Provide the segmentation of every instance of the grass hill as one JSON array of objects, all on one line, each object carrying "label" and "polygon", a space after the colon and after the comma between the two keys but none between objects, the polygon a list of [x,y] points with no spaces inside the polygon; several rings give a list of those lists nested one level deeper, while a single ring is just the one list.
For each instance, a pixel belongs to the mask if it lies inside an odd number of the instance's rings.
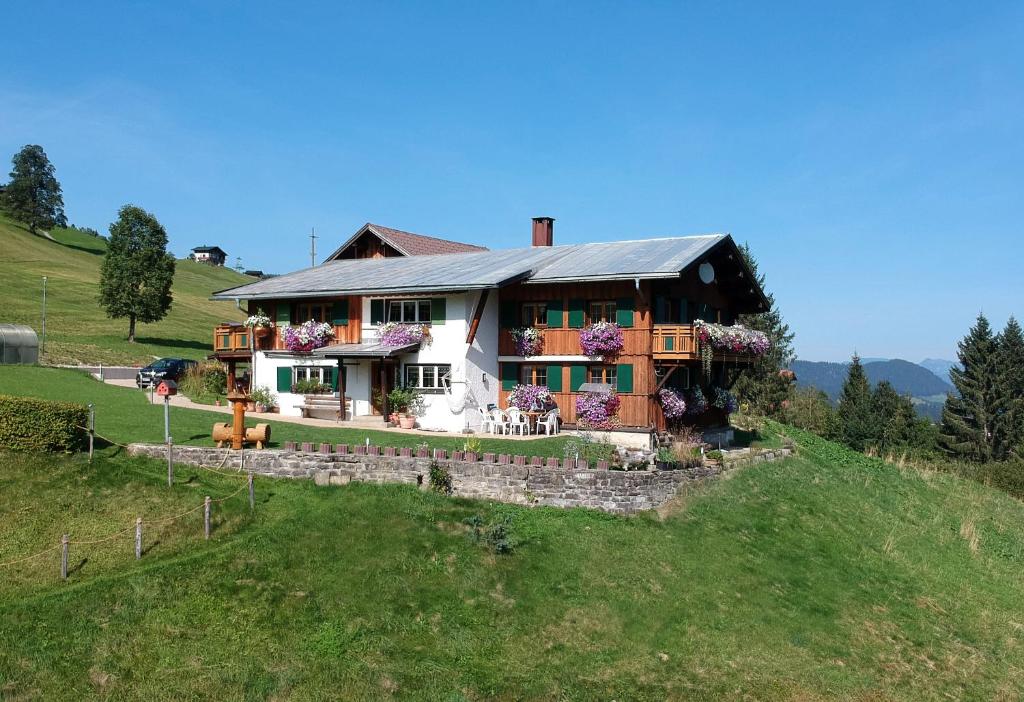
[{"label": "grass hill", "polygon": [[155,357],[167,355],[201,358],[210,352],[213,326],[222,321],[243,319],[243,315],[230,303],[207,300],[212,291],[253,281],[229,269],[213,267],[185,260],[178,260],[173,289],[174,300],[170,313],[159,323],[138,325],[136,344],[126,342],[127,320],[110,320],[97,303],[99,268],[106,245],[106,240],[77,230],[57,229],[50,233],[55,241],[29,233],[26,227],[0,215],[0,322],[26,324],[40,332],[41,302],[41,276],[47,276],[47,332],[45,362],[50,363],[147,363]]},{"label": "grass hill", "polygon": [[[535,509],[447,498],[406,485],[317,487],[306,481],[257,479],[257,510],[251,514],[237,477],[179,468],[175,487],[167,489],[163,464],[102,452],[92,466],[80,457],[4,455],[0,477],[5,527],[0,534],[0,563],[53,546],[65,530],[79,541],[101,540],[145,516],[145,556],[135,561],[130,532],[99,544],[72,546],[70,581],[59,581],[57,552],[0,572],[0,689],[8,699],[338,699],[480,700],[489,699],[1012,700],[1024,695],[1024,623],[1021,618],[1024,561],[1024,506],[1002,493],[949,475],[902,470],[794,431],[802,455],[784,462],[760,465],[690,491],[669,514],[623,518],[582,510]],[[496,555],[470,538],[467,517],[507,524],[517,548],[509,555]],[[199,513],[165,524],[154,518],[193,510],[206,495],[231,498],[215,506],[213,538],[204,542]]]}]

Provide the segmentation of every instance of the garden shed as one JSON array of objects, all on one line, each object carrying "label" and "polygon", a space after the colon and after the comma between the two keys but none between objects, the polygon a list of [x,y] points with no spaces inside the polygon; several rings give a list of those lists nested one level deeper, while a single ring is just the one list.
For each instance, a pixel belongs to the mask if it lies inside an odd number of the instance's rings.
[{"label": "garden shed", "polygon": [[34,364],[38,362],[39,348],[39,341],[36,333],[30,326],[0,323],[0,364]]}]

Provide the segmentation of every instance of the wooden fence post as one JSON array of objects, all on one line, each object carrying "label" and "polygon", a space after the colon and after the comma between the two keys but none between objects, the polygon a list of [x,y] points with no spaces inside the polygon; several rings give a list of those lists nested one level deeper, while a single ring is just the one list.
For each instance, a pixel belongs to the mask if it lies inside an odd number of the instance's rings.
[{"label": "wooden fence post", "polygon": [[173,466],[173,442],[172,437],[168,436],[167,443],[167,459],[168,481],[168,486],[172,488],[174,479]]},{"label": "wooden fence post", "polygon": [[95,408],[93,403],[89,403],[88,406],[89,413],[88,440],[88,446],[89,462],[91,463],[93,459],[94,449],[95,425]]},{"label": "wooden fence post", "polygon": [[137,560],[141,559],[142,551],[142,518],[138,517],[136,521],[135,536],[135,556]]},{"label": "wooden fence post", "polygon": [[61,558],[61,577],[64,581],[67,579],[68,569],[68,560],[69,538],[69,534],[63,534],[61,540],[62,553]]},{"label": "wooden fence post", "polygon": [[211,497],[206,495],[204,503],[204,529],[205,539],[209,540],[210,536],[211,510]]},{"label": "wooden fence post", "polygon": [[254,497],[254,474],[250,471],[248,474],[248,487],[249,499],[250,511],[253,511],[255,502]]}]

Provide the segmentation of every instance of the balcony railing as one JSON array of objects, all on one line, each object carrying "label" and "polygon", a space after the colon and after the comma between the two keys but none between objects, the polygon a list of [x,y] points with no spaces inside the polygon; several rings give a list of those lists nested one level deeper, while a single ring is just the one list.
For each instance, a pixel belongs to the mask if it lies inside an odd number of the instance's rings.
[{"label": "balcony railing", "polygon": [[658,324],[653,326],[652,351],[655,358],[682,360],[689,360],[698,358],[698,348],[695,327],[691,324]]},{"label": "balcony railing", "polygon": [[250,350],[250,341],[251,333],[248,327],[238,324],[223,324],[216,327],[214,331],[213,347],[215,352],[219,353],[242,352]]}]

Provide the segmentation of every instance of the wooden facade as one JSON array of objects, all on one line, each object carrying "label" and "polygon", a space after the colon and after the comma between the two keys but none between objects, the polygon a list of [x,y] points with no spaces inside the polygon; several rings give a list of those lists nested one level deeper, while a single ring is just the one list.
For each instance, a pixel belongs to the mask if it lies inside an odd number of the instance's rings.
[{"label": "wooden facade", "polygon": [[[738,314],[754,311],[746,294],[737,288],[746,284],[739,267],[720,260],[723,279],[711,285],[701,282],[696,271],[672,280],[632,280],[550,284],[522,283],[501,289],[498,349],[501,362],[499,406],[506,408],[508,392],[517,384],[538,376],[537,366],[543,366],[543,374],[564,421],[575,425],[575,402],[580,384],[602,378],[602,367],[615,369],[617,393],[621,401],[618,417],[623,427],[665,429],[666,422],[656,393],[666,381],[683,377],[699,382],[702,370],[694,320],[701,319],[709,322],[732,323]],[[614,358],[585,358],[580,343],[580,329],[601,319],[618,322],[623,332],[623,350]],[[533,326],[541,331],[544,346],[535,357],[519,357],[512,329]],[[730,376],[725,367],[743,367],[752,360],[746,356],[715,354],[713,376],[723,385]],[[614,315],[608,314],[609,303],[614,304]],[[675,377],[681,367],[689,370]]]},{"label": "wooden facade", "polygon": [[270,302],[250,301],[248,313],[253,314],[260,308],[270,317],[274,324],[269,334],[257,340],[257,349],[262,350],[286,350],[280,330],[285,324],[298,325],[316,317],[316,321],[331,323],[335,334],[333,343],[361,343],[362,311],[362,298],[357,296],[331,297],[309,299],[286,299]]}]

